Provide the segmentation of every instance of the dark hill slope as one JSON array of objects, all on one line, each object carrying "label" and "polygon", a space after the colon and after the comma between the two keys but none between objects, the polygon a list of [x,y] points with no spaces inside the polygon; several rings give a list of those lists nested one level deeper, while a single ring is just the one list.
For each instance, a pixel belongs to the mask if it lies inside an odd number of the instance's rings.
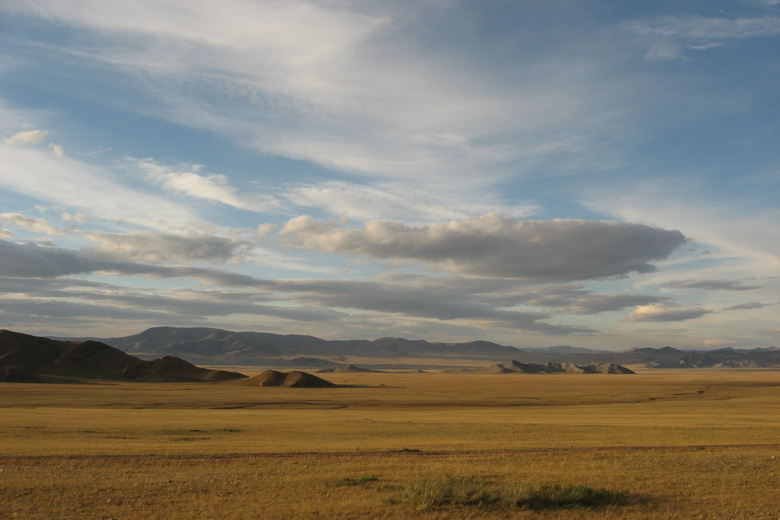
[{"label": "dark hill slope", "polygon": [[213,381],[244,378],[239,373],[199,368],[181,359],[169,356],[152,361],[145,361],[129,355],[117,349],[96,341],[59,341],[0,329],[0,381],[13,382],[42,382],[75,379],[94,379],[140,381]]}]

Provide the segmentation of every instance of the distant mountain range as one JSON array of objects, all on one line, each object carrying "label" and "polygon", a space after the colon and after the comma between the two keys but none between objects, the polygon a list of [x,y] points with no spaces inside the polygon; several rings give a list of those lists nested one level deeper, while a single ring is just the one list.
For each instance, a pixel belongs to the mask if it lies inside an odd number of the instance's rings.
[{"label": "distant mountain range", "polygon": [[60,341],[0,329],[0,382],[69,382],[87,379],[166,382],[179,381],[219,381],[246,377],[238,373],[200,368],[179,358],[168,356],[151,361],[141,360],[108,345],[95,341]]},{"label": "distant mountain range", "polygon": [[224,365],[290,366],[327,368],[345,364],[359,358],[361,365],[369,365],[373,368],[395,366],[401,361],[412,366],[435,366],[437,360],[449,365],[462,361],[466,366],[481,361],[501,362],[510,359],[525,363],[574,363],[580,365],[599,363],[627,365],[642,365],[653,368],[760,367],[780,367],[780,349],[773,347],[758,349],[723,349],[708,351],[687,351],[666,347],[658,349],[643,348],[617,352],[560,346],[538,349],[521,349],[485,341],[476,341],[460,343],[444,343],[388,337],[375,340],[327,340],[305,335],[283,335],[255,332],[234,332],[211,328],[156,327],[132,336],[100,339],[102,342],[139,357],[178,356],[197,364]]},{"label": "distant mountain range", "polygon": [[156,327],[132,336],[101,339],[101,341],[134,355],[145,356],[176,355],[201,364],[256,365],[315,366],[325,367],[342,364],[349,358],[379,358],[383,359],[416,358],[460,360],[482,360],[513,359],[520,351],[515,348],[484,341],[477,341],[465,343],[433,343],[421,340],[410,340],[399,338],[383,338],[375,340],[327,340],[305,335],[283,335],[255,332],[236,332],[207,328],[190,328]]}]

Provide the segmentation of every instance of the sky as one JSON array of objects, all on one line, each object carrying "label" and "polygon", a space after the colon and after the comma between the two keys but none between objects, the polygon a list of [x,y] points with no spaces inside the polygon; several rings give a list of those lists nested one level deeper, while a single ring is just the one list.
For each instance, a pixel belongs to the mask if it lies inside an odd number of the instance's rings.
[{"label": "sky", "polygon": [[780,2],[773,0],[615,2],[564,0],[473,1],[137,0],[122,3],[91,0],[3,0],[0,4],[0,327],[36,335],[115,338],[158,326],[193,326],[346,339],[393,337],[449,342],[481,339],[522,348],[565,345],[612,350],[667,346],[698,349],[780,346]]}]

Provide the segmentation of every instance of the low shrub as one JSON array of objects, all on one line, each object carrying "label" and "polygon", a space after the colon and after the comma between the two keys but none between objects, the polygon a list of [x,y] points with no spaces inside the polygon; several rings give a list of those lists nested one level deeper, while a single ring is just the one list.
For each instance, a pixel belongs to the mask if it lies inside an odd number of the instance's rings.
[{"label": "low shrub", "polygon": [[626,492],[616,492],[601,488],[593,488],[582,485],[559,485],[543,484],[538,486],[526,485],[499,485],[473,477],[463,477],[446,475],[442,478],[421,480],[408,483],[401,487],[402,499],[421,509],[437,509],[449,506],[465,506],[483,508],[553,509],[575,507],[599,507],[622,504],[628,502],[629,496]]},{"label": "low shrub", "polygon": [[579,506],[584,507],[596,507],[624,503],[629,499],[627,492],[616,492],[603,488],[593,488],[582,485],[557,485],[543,484],[537,487],[531,486],[523,486],[509,490],[504,499],[519,507],[524,507],[532,509],[552,509]]}]

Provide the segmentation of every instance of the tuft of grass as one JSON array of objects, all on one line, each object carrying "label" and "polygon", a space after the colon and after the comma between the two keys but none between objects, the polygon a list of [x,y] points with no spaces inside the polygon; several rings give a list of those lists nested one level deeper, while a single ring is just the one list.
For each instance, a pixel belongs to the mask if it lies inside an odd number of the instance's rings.
[{"label": "tuft of grass", "polygon": [[431,479],[412,482],[401,487],[401,494],[406,500],[420,509],[435,509],[445,506],[454,505],[484,507],[495,503],[501,498],[492,490],[488,489],[487,483],[473,477],[459,477],[446,475],[441,479]]},{"label": "tuft of grass", "polygon": [[349,486],[359,486],[366,487],[369,483],[373,483],[379,481],[378,477],[372,475],[370,476],[364,476],[356,478],[352,478],[346,477],[338,481],[333,484],[334,487]]},{"label": "tuft of grass", "polygon": [[628,503],[629,495],[624,492],[616,492],[601,488],[592,488],[582,485],[558,485],[544,484],[537,486],[526,485],[520,486],[494,484],[474,477],[462,477],[446,475],[442,478],[422,480],[409,483],[401,487],[401,496],[408,502],[420,509],[437,509],[449,506],[465,506],[481,508],[500,508],[553,509],[576,507],[598,507]]}]

